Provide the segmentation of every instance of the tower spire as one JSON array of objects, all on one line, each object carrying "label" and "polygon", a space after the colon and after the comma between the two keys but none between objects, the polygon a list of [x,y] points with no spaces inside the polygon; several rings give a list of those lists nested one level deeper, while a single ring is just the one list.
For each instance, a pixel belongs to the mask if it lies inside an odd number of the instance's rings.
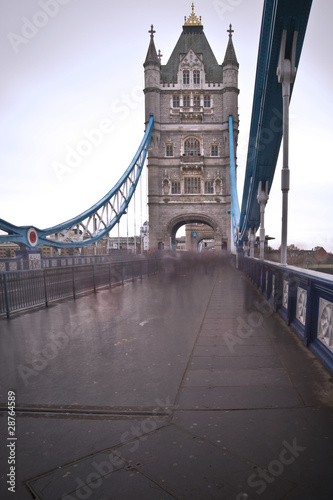
[{"label": "tower spire", "polygon": [[150,33],[150,42],[146,58],[144,65],[145,66],[149,64],[155,64],[160,65],[160,59],[158,56],[155,45],[154,40],[154,33],[157,33],[154,29],[153,25],[151,25],[151,29],[147,32]]},{"label": "tower spire", "polygon": [[239,67],[239,63],[238,63],[232,39],[232,34],[234,31],[231,24],[230,23],[228,31],[227,29],[227,31],[229,35],[229,39],[224,59],[222,66],[229,65],[236,66],[237,68]]}]

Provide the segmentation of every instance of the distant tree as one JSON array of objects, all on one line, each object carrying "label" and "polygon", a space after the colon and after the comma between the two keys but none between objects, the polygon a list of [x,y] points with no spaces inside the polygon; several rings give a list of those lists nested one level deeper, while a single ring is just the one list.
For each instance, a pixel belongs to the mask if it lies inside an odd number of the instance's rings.
[{"label": "distant tree", "polygon": [[296,245],[292,244],[288,246],[287,245],[287,250],[290,251],[299,251],[299,249]]}]

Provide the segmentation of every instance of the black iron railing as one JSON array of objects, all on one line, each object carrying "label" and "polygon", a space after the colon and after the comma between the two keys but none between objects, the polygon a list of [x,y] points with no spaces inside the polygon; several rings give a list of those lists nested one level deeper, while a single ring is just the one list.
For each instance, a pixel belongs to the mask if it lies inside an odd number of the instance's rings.
[{"label": "black iron railing", "polygon": [[10,318],[12,313],[38,306],[47,306],[50,302],[66,298],[75,298],[82,293],[94,292],[98,289],[125,283],[130,280],[141,279],[145,276],[157,273],[161,267],[160,260],[154,258],[112,262],[105,263],[80,265],[32,270],[12,271],[0,273],[0,316],[6,316]]}]

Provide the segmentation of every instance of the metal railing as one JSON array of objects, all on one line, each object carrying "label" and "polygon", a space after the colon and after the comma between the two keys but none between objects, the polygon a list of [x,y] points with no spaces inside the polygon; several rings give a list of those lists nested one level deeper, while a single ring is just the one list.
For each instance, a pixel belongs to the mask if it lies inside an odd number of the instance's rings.
[{"label": "metal railing", "polygon": [[82,293],[94,292],[98,289],[123,284],[128,281],[142,278],[159,272],[160,260],[154,258],[95,264],[91,264],[32,270],[6,272],[0,273],[0,316],[6,316],[10,318],[12,313],[40,306],[47,306],[50,302],[66,298],[75,298]]},{"label": "metal railing", "polygon": [[[57,268],[59,267],[90,264],[106,263],[124,260],[128,258],[133,258],[131,253],[125,249],[121,250],[111,250],[109,254],[102,255],[72,256],[46,257],[42,257],[38,262],[38,268]],[[0,259],[0,272],[35,269],[37,268],[32,266],[36,263],[26,259],[15,257],[11,258],[4,258]]]},{"label": "metal railing", "polygon": [[263,294],[272,306],[301,337],[305,346],[309,347],[321,360],[328,369],[333,373],[333,276],[323,273],[256,259],[240,256],[238,260],[238,268],[245,273]]}]

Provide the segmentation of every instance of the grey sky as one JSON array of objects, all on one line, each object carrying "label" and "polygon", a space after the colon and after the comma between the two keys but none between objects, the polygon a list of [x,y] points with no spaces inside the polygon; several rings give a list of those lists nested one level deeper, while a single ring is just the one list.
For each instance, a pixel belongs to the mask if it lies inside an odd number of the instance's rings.
[{"label": "grey sky", "polygon": [[[161,50],[165,64],[180,35],[184,18],[191,13],[191,1],[183,0],[128,2],[101,0],[13,0],[1,3],[0,29],[2,41],[0,48],[2,74],[0,99],[1,111],[0,121],[1,149],[0,217],[18,225],[33,225],[42,228],[57,224],[78,214],[99,200],[114,184],[128,165],[138,147],[144,131],[143,64],[148,46],[150,25],[154,23],[156,48]],[[333,252],[332,209],[332,164],[331,155],[333,103],[330,90],[333,68],[331,53],[333,37],[331,25],[333,7],[331,0],[314,0],[291,104],[290,162],[291,178],[289,226],[288,242],[311,248],[318,244]],[[240,129],[238,159],[238,189],[240,201],[242,193],[263,0],[195,1],[195,14],[201,15],[206,35],[218,60],[222,62],[228,39],[227,29],[231,22],[234,30],[233,41],[240,66],[239,79],[240,94],[239,99]],[[102,142],[72,168],[61,174],[55,165],[63,164],[70,151],[104,120],[109,120],[109,133],[104,133]],[[275,246],[279,245],[281,221],[280,162],[267,207],[266,228],[269,235],[276,237]]]}]

